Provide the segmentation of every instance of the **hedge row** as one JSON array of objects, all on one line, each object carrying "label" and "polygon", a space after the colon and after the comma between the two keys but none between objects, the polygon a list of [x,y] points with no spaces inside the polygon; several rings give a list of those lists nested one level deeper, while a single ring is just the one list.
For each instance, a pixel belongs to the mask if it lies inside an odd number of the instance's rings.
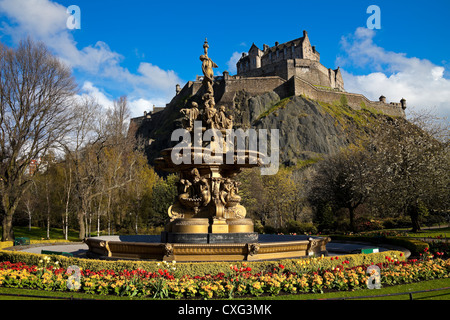
[{"label": "hedge row", "polygon": [[[338,258],[331,256],[316,258],[288,259],[273,261],[251,261],[245,262],[247,266],[252,268],[254,273],[269,271],[279,264],[283,264],[290,272],[301,272],[314,271],[319,268],[326,269],[330,269],[339,265],[345,261],[348,267],[380,263],[385,262],[385,256],[395,257],[401,261],[407,259],[401,251],[388,251],[379,253],[343,255]],[[118,260],[118,261],[75,258],[62,256],[57,256],[57,259],[62,267],[66,268],[72,265],[76,265],[84,270],[88,269],[93,271],[106,270],[113,270],[117,272],[125,270],[131,270],[140,269],[148,271],[155,272],[164,267],[160,262],[151,261]],[[422,241],[405,237],[377,237],[353,236],[333,235],[332,240],[370,242],[376,244],[390,244],[406,248],[411,251],[412,255],[416,256],[430,246]],[[243,262],[199,262],[197,263],[177,263],[177,272],[192,276],[209,274],[214,275],[222,272],[227,273],[230,269],[230,265],[242,266]],[[38,265],[43,255],[24,252],[1,250],[3,248],[12,246],[13,242],[0,242],[0,257],[0,261],[21,262],[31,265]],[[52,240],[46,241],[39,241],[35,240],[30,243],[57,242]],[[68,242],[64,240],[60,242]]]},{"label": "hedge row", "polygon": [[[281,264],[289,271],[299,273],[311,271],[316,271],[319,269],[330,269],[344,263],[346,267],[352,267],[356,266],[381,263],[386,262],[386,256],[399,261],[403,261],[406,259],[403,253],[399,251],[388,251],[379,253],[350,255],[317,257],[313,258],[290,259],[286,259],[274,261],[255,261],[233,262],[199,262],[195,263],[181,262],[176,263],[177,272],[181,275],[200,276],[208,274],[215,275],[221,273],[226,273],[230,271],[230,266],[235,265],[239,268],[244,265],[251,268],[253,273],[273,271],[273,268]],[[89,259],[61,256],[52,256],[53,261],[58,260],[61,267],[66,268],[72,265],[76,265],[84,270],[98,271],[103,270],[113,270],[117,272],[140,269],[152,272],[156,272],[160,269],[164,269],[166,265],[157,261],[117,260],[118,261]],[[38,265],[42,259],[43,255],[25,252],[0,250],[0,261],[8,261],[12,263],[22,262],[28,265]]]}]

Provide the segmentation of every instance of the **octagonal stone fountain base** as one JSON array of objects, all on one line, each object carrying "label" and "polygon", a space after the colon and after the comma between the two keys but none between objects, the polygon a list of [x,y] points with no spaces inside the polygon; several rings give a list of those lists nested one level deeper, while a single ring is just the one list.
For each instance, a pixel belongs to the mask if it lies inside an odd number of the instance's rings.
[{"label": "octagonal stone fountain base", "polygon": [[130,259],[141,260],[174,261],[173,260],[186,262],[215,261],[253,261],[292,258],[299,258],[311,256],[319,256],[323,254],[327,255],[326,245],[331,239],[327,237],[295,236],[289,237],[266,235],[259,235],[258,241],[235,243],[188,243],[154,242],[149,241],[149,236],[136,236],[128,238],[119,236],[115,237],[103,237],[87,238],[85,241],[89,248],[88,256],[94,258],[118,260]]}]

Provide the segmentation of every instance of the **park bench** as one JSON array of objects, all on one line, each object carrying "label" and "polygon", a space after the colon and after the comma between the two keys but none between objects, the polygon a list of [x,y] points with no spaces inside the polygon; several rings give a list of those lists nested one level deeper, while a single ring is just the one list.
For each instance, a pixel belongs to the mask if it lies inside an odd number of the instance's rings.
[{"label": "park bench", "polygon": [[25,245],[29,245],[30,243],[30,239],[26,237],[18,237],[14,239],[14,246]]},{"label": "park bench", "polygon": [[379,252],[379,248],[363,248],[365,249],[361,249],[361,253],[364,254],[374,253]]}]

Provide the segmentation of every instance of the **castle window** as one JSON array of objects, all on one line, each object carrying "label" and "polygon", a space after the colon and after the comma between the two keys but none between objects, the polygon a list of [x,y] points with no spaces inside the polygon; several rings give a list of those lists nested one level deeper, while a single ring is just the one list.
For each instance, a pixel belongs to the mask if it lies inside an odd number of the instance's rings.
[{"label": "castle window", "polygon": [[269,55],[269,60],[272,61],[272,52],[270,52]]}]

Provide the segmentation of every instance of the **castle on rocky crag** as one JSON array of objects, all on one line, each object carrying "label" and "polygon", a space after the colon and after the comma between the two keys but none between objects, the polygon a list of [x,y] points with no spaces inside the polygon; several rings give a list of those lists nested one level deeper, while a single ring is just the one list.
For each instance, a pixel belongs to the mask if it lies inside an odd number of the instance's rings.
[{"label": "castle on rocky crag", "polygon": [[320,54],[310,42],[307,31],[303,31],[303,37],[283,43],[275,42],[274,46],[263,45],[263,51],[253,44],[247,54],[243,53],[237,64],[237,75],[233,77],[223,74],[230,80],[234,80],[255,79],[265,83],[272,82],[274,77],[284,80],[284,88],[287,95],[302,95],[315,100],[331,103],[341,101],[341,97],[345,96],[348,105],[355,109],[369,107],[386,114],[394,116],[405,116],[406,100],[402,98],[399,102],[386,103],[386,97],[381,95],[378,101],[371,101],[361,94],[345,92],[344,87],[344,81],[339,67],[335,69],[327,68],[320,63]]},{"label": "castle on rocky crag", "polygon": [[[230,75],[228,71],[224,71],[222,76],[214,76],[214,88],[216,105],[222,105],[229,109],[234,109],[237,96],[243,92],[254,96],[264,94],[268,92],[276,92],[281,99],[292,96],[301,96],[318,101],[332,104],[343,103],[356,110],[366,108],[392,116],[405,117],[406,100],[402,98],[399,102],[386,102],[386,98],[382,94],[378,101],[371,101],[362,94],[346,92],[344,88],[344,81],[339,67],[335,69],[327,68],[320,63],[320,54],[310,42],[307,31],[303,31],[303,36],[299,38],[283,43],[275,42],[274,47],[264,44],[262,50],[253,44],[247,53],[243,53],[236,65],[237,69],[237,75]],[[163,112],[170,105],[182,106],[188,98],[193,97],[198,94],[202,86],[203,77],[198,75],[195,81],[188,81],[183,88],[176,86],[176,93],[172,101],[163,108],[158,108],[143,116],[132,119],[133,123],[139,127],[143,121],[155,123],[161,121]],[[147,127],[153,127],[149,123]]]}]

